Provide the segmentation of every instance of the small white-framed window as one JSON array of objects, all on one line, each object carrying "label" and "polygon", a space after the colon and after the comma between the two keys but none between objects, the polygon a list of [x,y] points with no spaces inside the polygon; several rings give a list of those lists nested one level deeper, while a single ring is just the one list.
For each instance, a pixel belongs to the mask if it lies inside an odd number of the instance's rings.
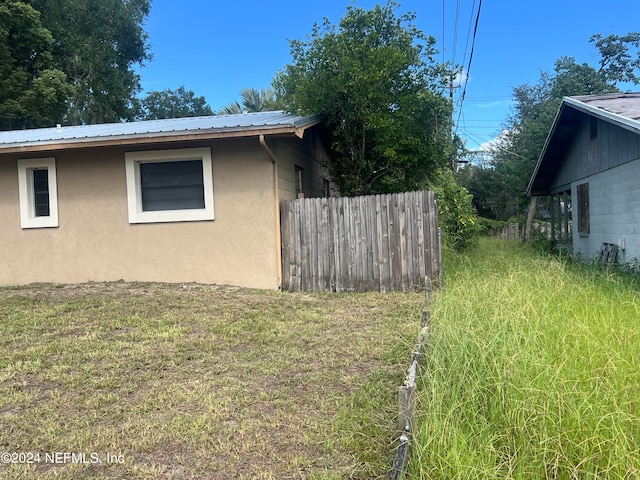
[{"label": "small white-framed window", "polygon": [[37,159],[18,159],[19,200],[20,204],[21,226],[23,229],[34,228],[58,227],[57,180],[55,158],[39,158]]},{"label": "small white-framed window", "polygon": [[189,148],[183,149],[131,152],[125,152],[125,162],[129,219],[129,223],[149,223],[214,220],[212,161],[210,148]]}]

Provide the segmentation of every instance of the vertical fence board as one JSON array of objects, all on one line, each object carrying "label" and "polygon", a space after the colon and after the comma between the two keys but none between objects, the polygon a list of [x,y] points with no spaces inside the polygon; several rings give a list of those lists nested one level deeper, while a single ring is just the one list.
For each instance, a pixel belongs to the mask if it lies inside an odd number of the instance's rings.
[{"label": "vertical fence board", "polygon": [[329,269],[331,277],[330,281],[333,285],[332,291],[340,291],[341,287],[341,260],[339,238],[339,229],[338,224],[339,212],[338,214],[339,203],[337,198],[329,198],[329,221],[331,233],[330,241],[331,245],[330,249],[333,249],[332,255],[330,255],[330,267]]},{"label": "vertical fence board", "polygon": [[319,279],[321,291],[331,291],[331,274],[329,266],[331,257],[333,253],[330,240],[331,234],[329,224],[329,220],[328,199],[323,197],[320,201],[320,208],[321,214],[320,221],[318,225],[318,233],[321,240],[319,243],[319,252],[323,252],[319,256],[320,269],[319,272]]},{"label": "vertical fence board", "polygon": [[376,202],[380,209],[380,213],[377,220],[379,236],[379,255],[380,285],[380,291],[386,291],[390,289],[389,249],[388,199],[389,201],[388,195],[378,196],[376,198]]},{"label": "vertical fence board", "polygon": [[433,191],[383,195],[321,199],[302,199],[281,202],[282,274],[283,288],[292,291],[382,291],[414,289],[423,285],[427,279],[436,283],[439,270],[437,238],[437,208]]},{"label": "vertical fence board", "polygon": [[427,191],[424,196],[425,222],[424,221],[425,239],[425,275],[430,279],[437,279],[440,271],[433,266],[439,264],[438,253],[438,231],[437,216],[434,221],[434,215],[437,211],[437,204],[434,191]]},{"label": "vertical fence board", "polygon": [[376,196],[371,196],[369,199],[368,212],[367,219],[369,231],[367,238],[369,242],[368,246],[370,261],[370,269],[369,274],[370,280],[368,289],[371,291],[380,291],[380,269],[378,263],[379,257],[378,250],[378,246],[380,235],[377,222],[378,212]]},{"label": "vertical fence board", "polygon": [[424,195],[419,195],[417,198],[417,202],[418,216],[416,221],[417,223],[417,232],[413,233],[416,239],[416,248],[418,253],[416,277],[418,280],[418,286],[424,286],[425,280],[425,276],[427,275],[425,259],[425,216],[426,218]]}]

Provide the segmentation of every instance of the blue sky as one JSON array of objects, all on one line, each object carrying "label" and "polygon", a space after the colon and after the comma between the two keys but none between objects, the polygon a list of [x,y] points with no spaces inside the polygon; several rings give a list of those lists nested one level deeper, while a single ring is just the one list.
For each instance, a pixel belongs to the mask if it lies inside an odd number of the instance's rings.
[{"label": "blue sky", "polygon": [[[291,61],[288,39],[305,39],[315,22],[320,23],[324,17],[337,24],[350,4],[367,9],[387,1],[357,0],[326,0],[315,2],[301,2],[297,0],[231,0],[153,0],[151,12],[145,26],[149,36],[154,59],[139,70],[144,91],[175,89],[182,85],[200,95],[216,110],[238,99],[240,90],[245,87],[262,88],[269,86],[276,72]],[[510,111],[513,88],[524,83],[537,83],[541,71],[551,71],[556,59],[566,55],[596,65],[598,52],[587,40],[594,33],[622,35],[632,31],[640,31],[640,2],[636,0],[534,0],[483,0],[464,102],[460,103],[461,87],[455,92],[457,131],[466,140],[468,148],[473,149],[497,136]],[[398,14],[410,11],[416,14],[415,25],[425,33],[436,37],[440,60],[444,59],[468,67],[474,26],[480,0],[400,0]]]}]

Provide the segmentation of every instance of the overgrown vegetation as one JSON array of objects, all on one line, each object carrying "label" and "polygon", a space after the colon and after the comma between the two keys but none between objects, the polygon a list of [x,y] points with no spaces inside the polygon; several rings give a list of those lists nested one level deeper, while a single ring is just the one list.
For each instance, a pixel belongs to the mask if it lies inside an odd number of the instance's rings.
[{"label": "overgrown vegetation", "polygon": [[391,0],[368,11],[350,4],[338,25],[332,25],[328,19],[314,26],[306,41],[290,41],[292,60],[274,79],[274,85],[286,108],[291,111],[324,114],[331,137],[332,163],[332,178],[344,196],[348,196],[420,190],[451,157],[451,102],[441,93],[451,77],[451,68],[435,62],[435,38],[426,35],[414,26],[414,13],[396,14],[399,4]]},{"label": "overgrown vegetation", "polygon": [[430,187],[434,190],[438,203],[438,220],[444,234],[445,247],[458,251],[463,250],[475,244],[481,231],[472,201],[472,197],[465,188],[457,184],[451,171],[444,168],[438,173]]},{"label": "overgrown vegetation", "polygon": [[[199,285],[113,284],[0,288],[0,452],[40,453],[41,464],[0,464],[0,476],[5,479],[148,479],[387,478],[392,459],[397,410],[396,389],[402,379],[418,328],[424,297],[418,294],[291,294]],[[44,454],[53,452],[85,453],[88,464],[70,462],[47,465]],[[90,463],[90,453],[98,454],[102,463]],[[107,453],[123,461],[108,464]]]},{"label": "overgrown vegetation", "polygon": [[542,255],[519,243],[482,238],[477,250],[448,258],[444,290],[436,294],[432,308],[432,339],[421,385],[419,431],[409,473],[410,478],[437,479],[467,478],[482,479],[608,479],[637,478],[640,474],[640,310],[638,279],[566,260]]}]

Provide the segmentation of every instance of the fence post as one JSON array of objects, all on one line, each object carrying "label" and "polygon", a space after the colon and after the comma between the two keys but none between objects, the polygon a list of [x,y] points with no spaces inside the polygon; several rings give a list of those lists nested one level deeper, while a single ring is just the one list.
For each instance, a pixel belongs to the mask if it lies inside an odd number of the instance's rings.
[{"label": "fence post", "polygon": [[400,433],[408,434],[413,431],[415,402],[415,386],[405,386],[398,386],[399,411],[398,426]]},{"label": "fence post", "polygon": [[414,431],[415,421],[416,387],[416,382],[419,369],[419,364],[425,347],[428,341],[430,332],[430,311],[426,309],[422,311],[421,322],[421,328],[415,348],[413,352],[411,364],[407,375],[407,379],[404,385],[398,387],[398,427],[400,434],[400,439],[398,448],[391,473],[391,480],[397,480],[403,478],[407,464],[412,435]]},{"label": "fence post", "polygon": [[430,325],[430,311],[428,310],[423,310],[421,318],[421,328],[424,328]]}]

